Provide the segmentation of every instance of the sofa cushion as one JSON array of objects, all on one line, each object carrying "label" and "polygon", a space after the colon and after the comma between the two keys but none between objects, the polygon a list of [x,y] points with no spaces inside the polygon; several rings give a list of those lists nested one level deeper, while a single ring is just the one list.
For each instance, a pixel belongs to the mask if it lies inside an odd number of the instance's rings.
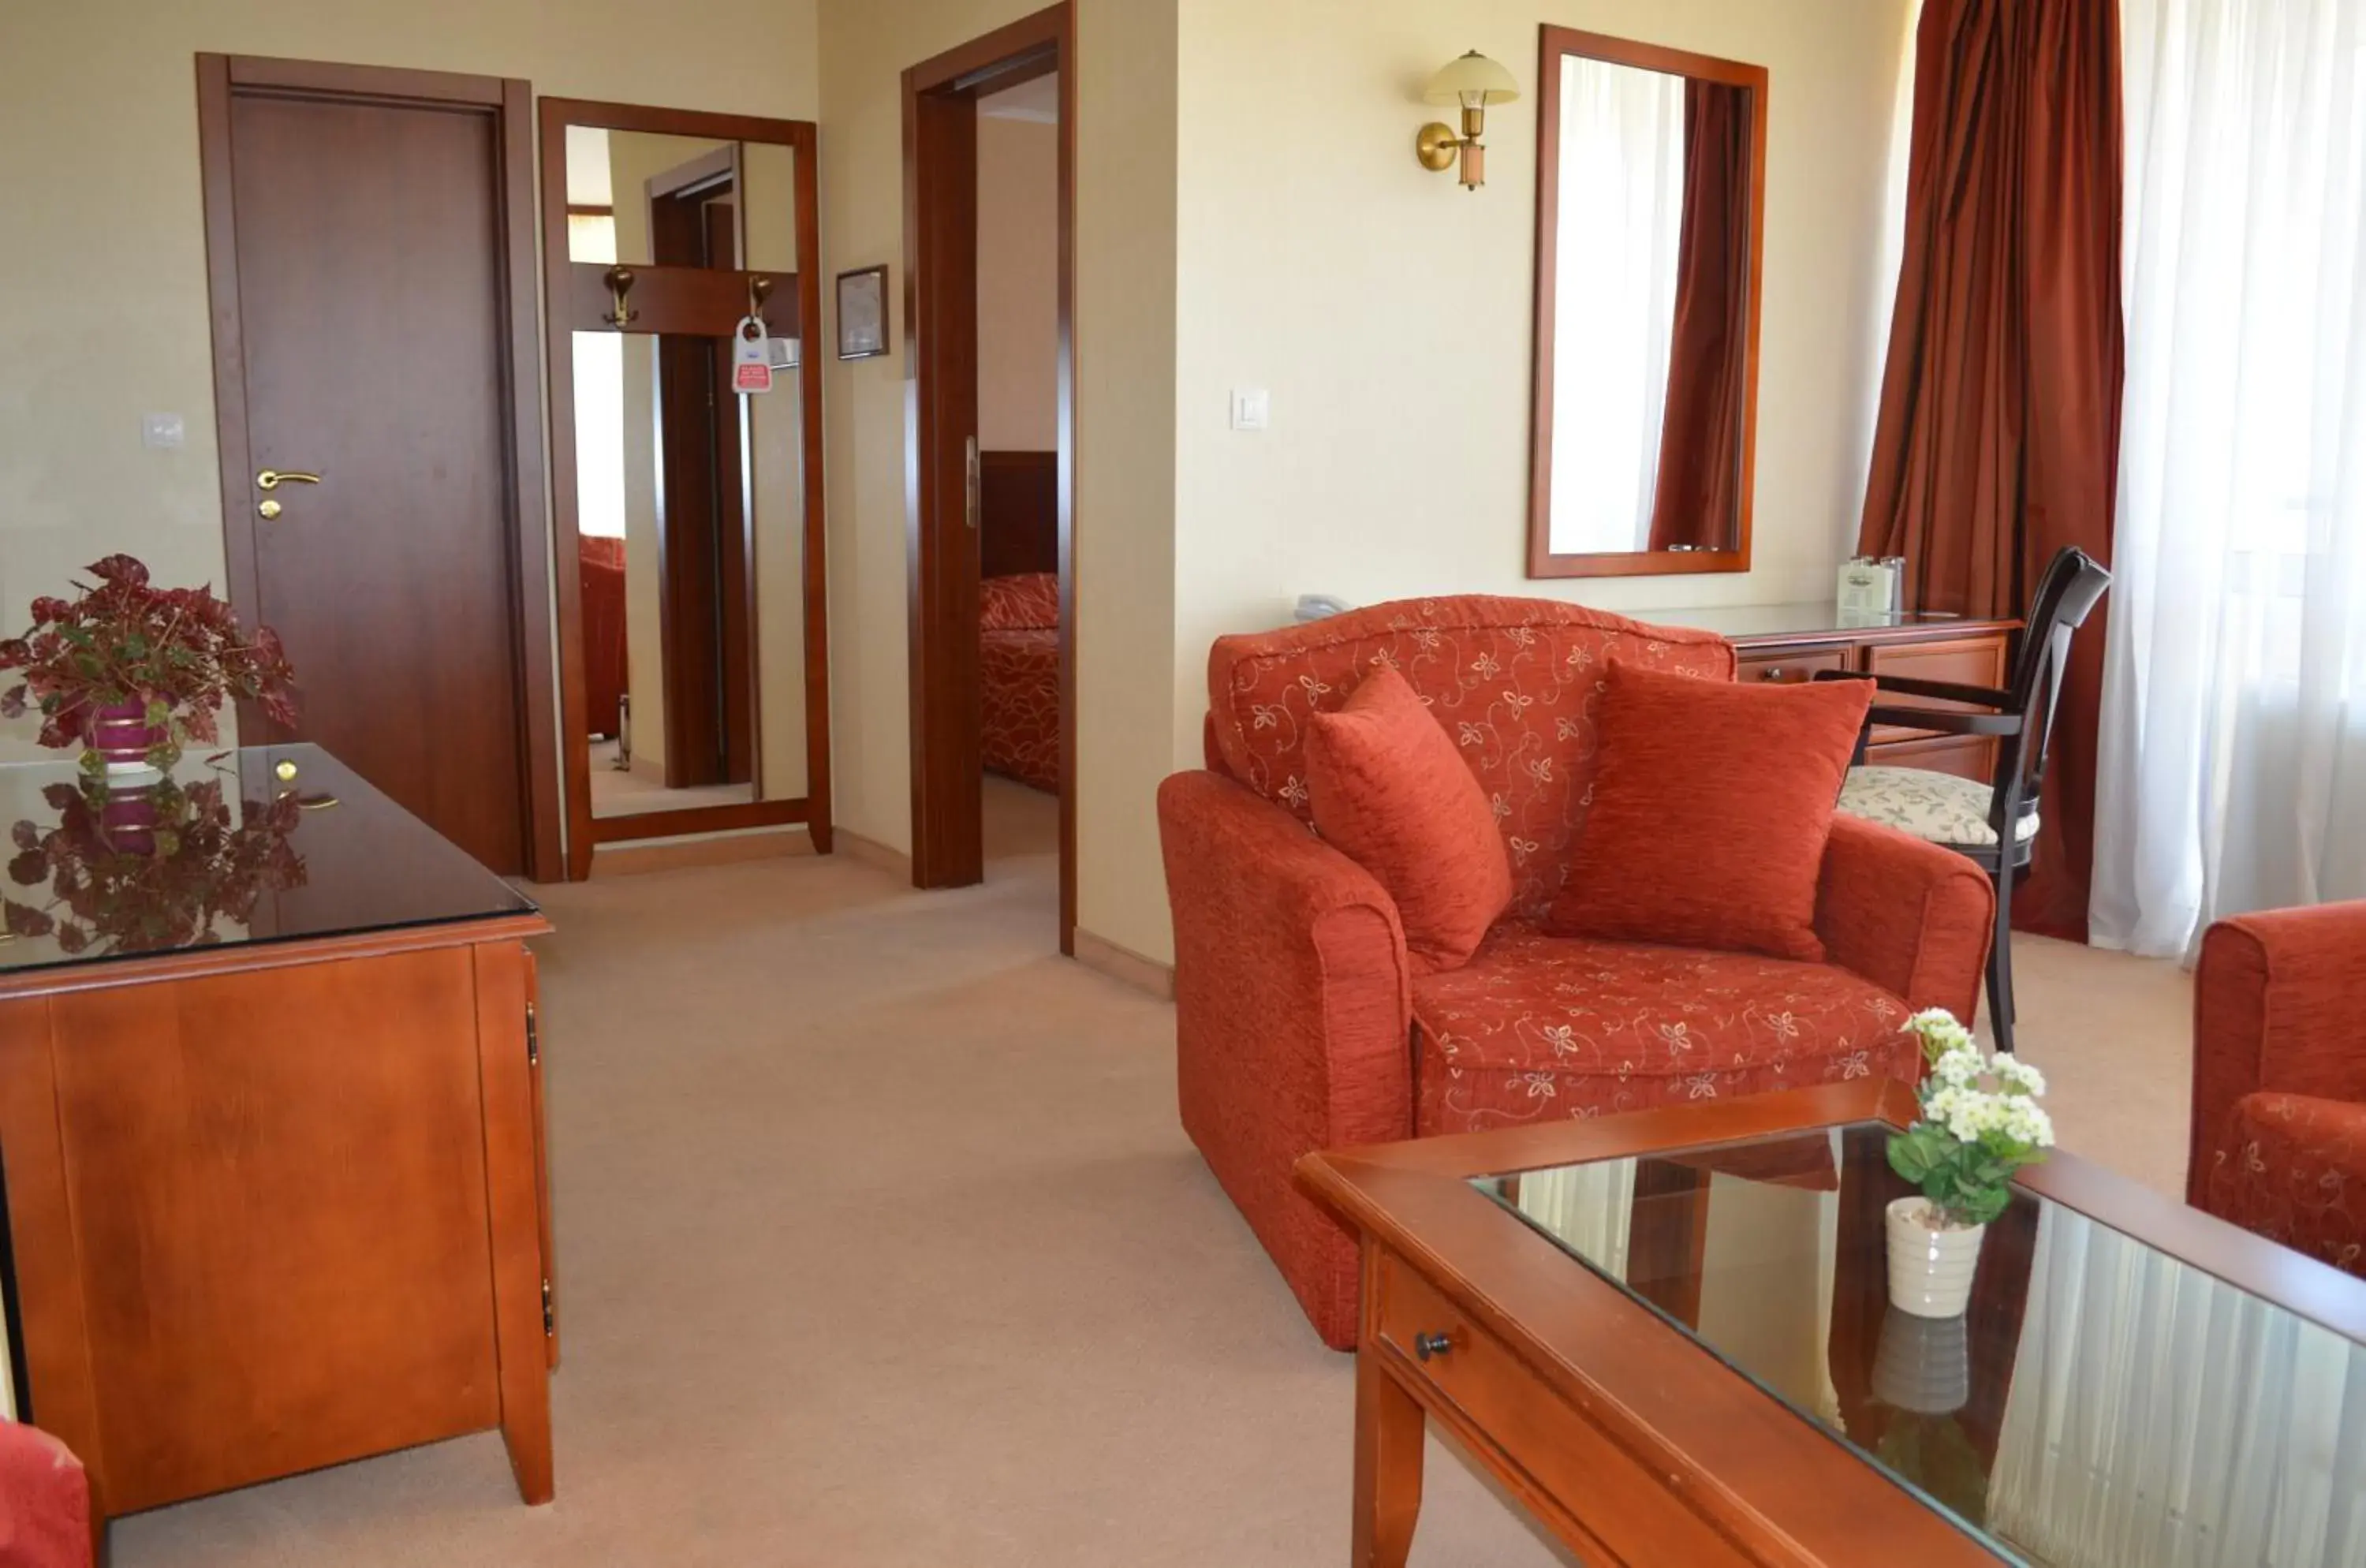
[{"label": "sofa cushion", "polygon": [[[1889,826],[1923,840],[1949,847],[1995,848],[2000,838],[1989,818],[1996,794],[1992,784],[1921,769],[1887,766],[1859,766],[1850,768],[1838,803],[1841,812]],[[2015,825],[2016,841],[2033,840],[2042,826],[2035,801],[2029,801]]]},{"label": "sofa cushion", "polygon": [[1315,826],[1323,837],[1371,874],[1398,907],[1409,962],[1417,975],[1456,967],[1468,959],[1509,903],[1513,886],[1504,845],[1494,826],[1490,803],[1452,741],[1398,672],[1383,664],[1365,673],[1340,709],[1312,715],[1304,753]]},{"label": "sofa cushion", "polygon": [[1545,923],[1557,935],[1757,952],[1797,961],[1821,962],[1826,953],[1814,926],[1820,868],[1836,803],[1871,700],[1871,682],[1739,685],[1683,679],[1621,660],[1610,667],[1597,721],[1602,757],[1590,813],[1573,845],[1567,880]]},{"label": "sofa cushion", "polygon": [[2366,1276],[2366,1104],[2277,1092],[2245,1095],[2235,1106],[2223,1146],[2206,1174],[2206,1207],[2212,1213],[2356,1275]]},{"label": "sofa cushion", "polygon": [[1735,664],[1730,646],[1711,633],[1647,626],[1615,615],[1557,602],[1474,595],[1384,604],[1271,632],[1219,638],[1210,654],[1211,739],[1224,773],[1312,823],[1304,747],[1311,715],[1337,707],[1363,672],[1378,664],[1396,668],[1447,729],[1486,793],[1509,857],[1514,882],[1513,912],[1526,919],[1540,918],[1558,891],[1573,834],[1585,815],[1597,754],[1594,715],[1607,660],[1729,682]]},{"label": "sofa cushion", "polygon": [[1901,1029],[1910,1010],[1898,997],[1842,969],[1748,953],[1550,937],[1527,922],[1506,921],[1460,969],[1414,980],[1414,1012],[1418,1041],[1417,1131],[1425,1135],[1555,1118],[1577,1117],[1883,1075],[1914,1082],[1921,1069],[1916,1042]]}]

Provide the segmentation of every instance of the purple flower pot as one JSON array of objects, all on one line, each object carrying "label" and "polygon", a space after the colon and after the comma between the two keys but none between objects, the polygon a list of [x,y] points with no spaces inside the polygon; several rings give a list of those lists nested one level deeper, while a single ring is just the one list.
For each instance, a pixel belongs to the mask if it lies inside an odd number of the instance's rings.
[{"label": "purple flower pot", "polygon": [[167,739],[169,729],[149,725],[146,704],[136,702],[108,705],[93,711],[86,717],[84,728],[87,744],[103,759],[111,773],[147,771],[149,751]]},{"label": "purple flower pot", "polygon": [[108,844],[118,852],[146,855],[155,852],[155,831],[160,816],[153,787],[139,788],[109,788],[99,813],[100,827]]}]

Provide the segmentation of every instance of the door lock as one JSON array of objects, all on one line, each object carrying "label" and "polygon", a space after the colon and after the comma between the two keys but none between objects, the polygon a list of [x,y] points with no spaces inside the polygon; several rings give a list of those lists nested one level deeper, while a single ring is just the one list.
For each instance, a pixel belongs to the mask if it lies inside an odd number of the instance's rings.
[{"label": "door lock", "polygon": [[277,519],[283,509],[281,503],[276,499],[265,498],[257,506],[258,514],[266,521]]}]

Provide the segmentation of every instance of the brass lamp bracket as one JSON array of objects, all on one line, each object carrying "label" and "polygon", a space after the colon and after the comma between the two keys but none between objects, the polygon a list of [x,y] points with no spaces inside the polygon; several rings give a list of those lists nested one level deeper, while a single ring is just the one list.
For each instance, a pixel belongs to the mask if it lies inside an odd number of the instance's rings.
[{"label": "brass lamp bracket", "polygon": [[1416,155],[1423,167],[1432,172],[1445,172],[1453,167],[1461,142],[1450,126],[1443,122],[1431,122],[1421,127],[1416,138]]}]

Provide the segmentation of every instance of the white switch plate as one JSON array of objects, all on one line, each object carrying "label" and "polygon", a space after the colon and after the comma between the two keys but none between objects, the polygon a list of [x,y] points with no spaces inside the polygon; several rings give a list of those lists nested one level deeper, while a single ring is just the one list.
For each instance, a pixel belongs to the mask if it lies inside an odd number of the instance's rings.
[{"label": "white switch plate", "polygon": [[1269,425],[1270,400],[1268,390],[1259,388],[1234,389],[1232,396],[1232,428],[1245,431],[1263,431]]},{"label": "white switch plate", "polygon": [[147,413],[143,418],[141,437],[143,446],[152,449],[169,450],[181,448],[185,443],[186,433],[184,417],[177,412]]}]

